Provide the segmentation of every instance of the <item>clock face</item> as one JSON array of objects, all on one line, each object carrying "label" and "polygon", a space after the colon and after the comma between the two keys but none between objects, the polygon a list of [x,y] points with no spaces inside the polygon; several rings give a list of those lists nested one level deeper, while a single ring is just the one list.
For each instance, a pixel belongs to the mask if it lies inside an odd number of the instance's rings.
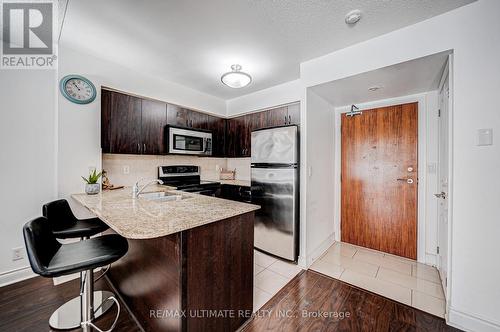
[{"label": "clock face", "polygon": [[74,75],[75,76],[68,76],[62,79],[61,84],[61,90],[64,96],[69,100],[75,103],[82,104],[90,103],[95,99],[96,93],[94,85],[88,80],[82,77]]}]

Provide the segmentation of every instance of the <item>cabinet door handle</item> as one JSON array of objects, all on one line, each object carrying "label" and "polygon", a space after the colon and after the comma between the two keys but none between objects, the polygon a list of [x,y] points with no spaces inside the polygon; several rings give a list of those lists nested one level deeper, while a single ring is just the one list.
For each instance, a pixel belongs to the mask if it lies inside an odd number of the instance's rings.
[{"label": "cabinet door handle", "polygon": [[285,115],[285,126],[287,123],[287,115]]},{"label": "cabinet door handle", "polygon": [[146,153],[146,145],[144,142],[143,147],[143,153]]},{"label": "cabinet door handle", "polygon": [[289,124],[291,124],[291,115],[288,115],[288,120],[289,118],[288,123]]},{"label": "cabinet door handle", "polygon": [[141,151],[140,149],[140,145],[138,142],[137,145],[137,150],[140,154]]}]

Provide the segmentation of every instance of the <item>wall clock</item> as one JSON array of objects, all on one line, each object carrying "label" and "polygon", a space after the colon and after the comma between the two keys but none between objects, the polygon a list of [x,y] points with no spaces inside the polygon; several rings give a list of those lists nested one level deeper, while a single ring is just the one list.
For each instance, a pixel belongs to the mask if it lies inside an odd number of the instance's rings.
[{"label": "wall clock", "polygon": [[92,102],[96,97],[96,89],[92,82],[86,78],[78,75],[67,75],[61,79],[60,84],[60,88],[61,92],[65,98],[74,103],[79,104],[87,104]]}]

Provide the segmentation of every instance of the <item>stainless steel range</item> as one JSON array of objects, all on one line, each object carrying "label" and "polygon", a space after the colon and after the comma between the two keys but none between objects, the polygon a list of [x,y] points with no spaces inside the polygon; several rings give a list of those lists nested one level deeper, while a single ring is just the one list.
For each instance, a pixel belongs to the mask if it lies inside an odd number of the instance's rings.
[{"label": "stainless steel range", "polygon": [[200,170],[198,166],[190,165],[174,165],[170,166],[160,166],[158,170],[158,179],[162,180],[164,185],[176,187],[178,190],[210,196],[218,196],[220,192],[220,183],[215,181],[202,181],[200,175]]}]

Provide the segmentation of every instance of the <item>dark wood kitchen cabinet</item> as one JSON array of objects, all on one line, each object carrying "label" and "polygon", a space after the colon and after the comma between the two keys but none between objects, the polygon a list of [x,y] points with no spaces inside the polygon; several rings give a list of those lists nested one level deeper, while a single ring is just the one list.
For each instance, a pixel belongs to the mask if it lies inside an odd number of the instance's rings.
[{"label": "dark wood kitchen cabinet", "polygon": [[191,128],[200,129],[208,129],[208,115],[206,114],[171,104],[168,104],[167,111],[167,121],[169,125]]},{"label": "dark wood kitchen cabinet", "polygon": [[212,156],[217,157],[226,157],[226,147],[225,149],[226,141],[226,119],[220,118],[215,116],[207,115],[207,129],[212,132]]},{"label": "dark wood kitchen cabinet", "polygon": [[246,157],[250,157],[251,153],[251,132],[255,130],[293,124],[300,125],[300,105],[297,103],[289,105],[249,114],[233,118],[227,120],[226,147],[226,156],[231,158]]},{"label": "dark wood kitchen cabinet", "polygon": [[251,115],[246,115],[233,118],[227,120],[226,147],[226,156],[235,158],[242,157],[250,157],[250,138],[252,118]]},{"label": "dark wood kitchen cabinet", "polygon": [[103,153],[134,154],[139,154],[142,152],[141,143],[141,99],[136,97],[107,90],[102,90],[101,105],[101,145]]},{"label": "dark wood kitchen cabinet", "polygon": [[167,125],[212,131],[212,156],[233,158],[250,157],[251,153],[251,131],[259,129],[293,124],[300,125],[300,104],[297,103],[226,119],[189,109],[184,107],[144,98],[137,97],[118,92],[103,89],[101,100],[101,144],[103,153],[132,154],[147,154],[158,155],[167,153],[165,129]]},{"label": "dark wood kitchen cabinet", "polygon": [[285,107],[281,107],[272,109],[265,111],[266,115],[266,123],[265,127],[269,127],[282,126],[287,124],[288,114],[288,107],[284,106]]},{"label": "dark wood kitchen cabinet", "polygon": [[288,105],[287,109],[288,119],[288,124],[291,124],[300,125],[300,105],[299,103],[295,103],[295,104]]},{"label": "dark wood kitchen cabinet", "polygon": [[150,100],[142,99],[142,113],[141,128],[142,144],[141,148],[143,154],[150,154],[152,155],[165,154],[167,150],[166,148],[165,141],[164,132],[167,121],[166,103]]},{"label": "dark wood kitchen cabinet", "polygon": [[103,153],[130,154],[164,154],[166,150],[164,143],[164,129],[167,120],[166,115],[166,103],[144,99],[108,90],[102,90],[101,101],[101,147]]},{"label": "dark wood kitchen cabinet", "polygon": [[276,108],[265,111],[267,116],[266,127],[271,127],[289,125],[293,124],[300,125],[300,103],[296,103],[285,106]]},{"label": "dark wood kitchen cabinet", "polygon": [[223,184],[222,183],[219,197],[221,198],[242,202],[251,203],[251,187],[235,185]]}]

